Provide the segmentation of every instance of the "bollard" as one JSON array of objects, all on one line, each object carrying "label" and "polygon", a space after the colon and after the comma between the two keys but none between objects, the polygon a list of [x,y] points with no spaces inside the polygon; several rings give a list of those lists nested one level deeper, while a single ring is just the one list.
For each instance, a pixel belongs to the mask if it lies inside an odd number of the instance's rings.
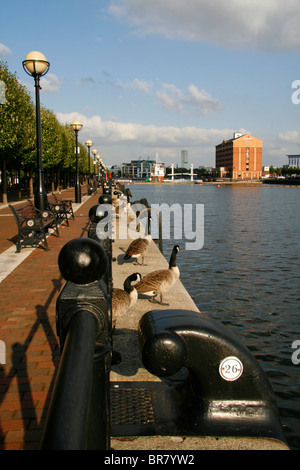
[{"label": "bollard", "polygon": [[109,385],[109,373],[111,365],[111,351],[110,330],[107,303],[107,287],[102,278],[107,269],[108,263],[107,256],[100,244],[93,240],[89,239],[78,238],[70,241],[61,250],[58,261],[60,271],[66,282],[57,299],[56,316],[57,333],[59,337],[62,355],[48,412],[43,432],[40,447],[43,450],[106,450],[110,448]]},{"label": "bollard", "polygon": [[[111,196],[107,194],[102,194],[99,198],[99,204],[92,207],[89,212],[89,216],[91,223],[88,233],[88,237],[98,242],[103,248],[106,252],[108,259],[108,266],[104,277],[103,278],[106,283],[107,287],[107,298],[108,314],[110,329],[110,334],[112,330],[112,306],[111,306],[113,286],[112,277],[112,240],[110,231],[111,227],[107,227],[107,232],[105,232],[105,228],[99,239],[97,232],[97,224],[103,220],[108,214],[107,207],[104,206],[111,203]],[[120,359],[117,352],[113,352],[113,363],[119,363]]]},{"label": "bollard", "polygon": [[112,203],[112,199],[110,195],[108,194],[102,194],[99,198],[99,204],[110,204]]},{"label": "bollard", "polygon": [[153,310],[143,316],[139,325],[139,334],[143,364],[153,374],[164,379],[167,383],[163,395],[168,402],[164,404],[164,410],[169,410],[169,414],[164,417],[166,423],[173,423],[173,432],[179,434],[205,436],[237,436],[273,438],[285,442],[281,427],[276,401],[273,391],[265,374],[253,356],[225,326],[197,312],[186,310],[177,310]]}]

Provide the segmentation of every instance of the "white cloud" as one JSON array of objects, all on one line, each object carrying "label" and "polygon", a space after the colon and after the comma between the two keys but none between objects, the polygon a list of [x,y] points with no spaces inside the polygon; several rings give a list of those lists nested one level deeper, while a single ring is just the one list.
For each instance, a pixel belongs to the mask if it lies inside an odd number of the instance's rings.
[{"label": "white cloud", "polygon": [[84,142],[87,137],[95,143],[97,149],[100,144],[103,152],[115,157],[112,164],[120,163],[128,159],[133,159],[138,158],[138,151],[144,151],[146,156],[152,152],[154,156],[157,149],[161,157],[168,159],[174,158],[174,154],[180,156],[181,149],[187,148],[194,148],[198,156],[199,161],[194,163],[200,163],[199,159],[204,150],[210,154],[212,159],[214,160],[215,145],[232,136],[234,130],[230,129],[207,129],[188,126],[180,128],[173,126],[142,125],[138,123],[125,123],[113,121],[103,121],[100,116],[93,116],[89,118],[82,114],[75,112],[67,114],[57,113],[58,120],[62,123],[70,123],[77,118],[83,124],[83,128],[80,134],[80,141]]},{"label": "white cloud", "polygon": [[47,75],[41,78],[41,86],[43,91],[46,92],[53,92],[55,93],[59,91],[61,84],[62,86],[62,81],[55,75],[51,73],[48,73]]},{"label": "white cloud", "polygon": [[278,133],[278,140],[286,143],[299,144],[300,142],[300,132],[296,131],[285,131],[287,132],[282,132]]},{"label": "white cloud", "polygon": [[157,103],[161,106],[170,111],[183,111],[185,105],[191,106],[203,115],[211,114],[222,108],[221,103],[217,100],[212,98],[212,96],[204,90],[199,90],[195,85],[191,84],[185,94],[174,85],[170,84],[164,84],[161,90],[156,91]]},{"label": "white cloud", "polygon": [[153,85],[152,81],[140,80],[136,78],[130,82],[126,83],[124,83],[120,80],[117,81],[117,86],[123,88],[127,88],[131,89],[135,91],[140,91],[149,94],[151,90]]},{"label": "white cloud", "polygon": [[3,58],[9,55],[11,55],[11,51],[8,47],[1,43],[0,44],[0,58]]},{"label": "white cloud", "polygon": [[243,48],[270,51],[295,51],[300,49],[300,4],[298,0],[290,0],[286,2],[279,0],[225,0],[189,0],[188,4],[185,0],[154,0],[150,2],[137,0],[112,0],[109,10],[110,13],[121,21],[126,21],[132,25],[136,34],[143,35],[161,35],[169,39],[173,39],[200,42],[208,42],[231,48]]},{"label": "white cloud", "polygon": [[183,98],[183,94],[175,85],[169,84],[163,84],[162,89],[156,92],[157,103],[164,108],[170,111],[179,111],[181,112],[183,108],[182,104]]}]

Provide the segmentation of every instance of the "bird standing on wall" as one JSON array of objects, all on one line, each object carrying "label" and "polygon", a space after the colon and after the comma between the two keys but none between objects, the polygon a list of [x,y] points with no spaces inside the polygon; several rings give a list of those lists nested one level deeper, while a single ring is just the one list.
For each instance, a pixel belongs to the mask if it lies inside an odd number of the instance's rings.
[{"label": "bird standing on wall", "polygon": [[134,273],[127,277],[124,282],[123,286],[125,290],[118,288],[113,288],[112,301],[112,324],[114,328],[117,320],[119,318],[127,312],[129,308],[133,306],[136,302],[138,298],[138,294],[136,290],[134,285],[131,284],[135,281],[140,282],[143,277],[138,273]]},{"label": "bird standing on wall", "polygon": [[165,269],[157,270],[145,275],[142,280],[135,285],[135,289],[136,289],[138,293],[151,297],[155,300],[155,296],[160,295],[160,304],[162,304],[163,294],[170,290],[171,288],[179,278],[180,274],[178,266],[176,264],[176,258],[177,254],[180,250],[178,245],[175,245],[173,248],[169,264],[169,268]]},{"label": "bird standing on wall", "polygon": [[[124,260],[128,260],[131,258],[139,259],[137,258],[141,257],[142,259],[142,265],[144,265],[144,259],[148,251],[150,245],[151,239],[152,241],[151,235],[148,235],[144,238],[138,238],[132,241],[128,247],[124,256]],[[136,265],[137,264],[139,264],[137,259]]]}]

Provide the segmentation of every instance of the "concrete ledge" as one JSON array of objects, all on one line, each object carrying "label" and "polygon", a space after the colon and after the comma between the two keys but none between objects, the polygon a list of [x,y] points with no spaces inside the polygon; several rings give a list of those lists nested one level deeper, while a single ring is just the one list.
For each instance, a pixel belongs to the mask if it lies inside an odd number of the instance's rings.
[{"label": "concrete ledge", "polygon": [[148,437],[116,438],[111,439],[111,448],[114,450],[145,450],[149,451],[162,450],[190,451],[211,450],[269,450],[273,451],[278,450],[289,450],[285,444],[277,440],[271,439],[224,437],[192,437],[156,436],[146,436]]}]

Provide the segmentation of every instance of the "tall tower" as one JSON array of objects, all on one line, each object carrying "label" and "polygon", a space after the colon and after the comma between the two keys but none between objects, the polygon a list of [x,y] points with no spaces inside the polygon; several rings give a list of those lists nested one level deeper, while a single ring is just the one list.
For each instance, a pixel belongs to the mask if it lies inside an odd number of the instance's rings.
[{"label": "tall tower", "polygon": [[181,153],[181,167],[184,168],[188,168],[188,151],[186,150],[182,150]]}]

